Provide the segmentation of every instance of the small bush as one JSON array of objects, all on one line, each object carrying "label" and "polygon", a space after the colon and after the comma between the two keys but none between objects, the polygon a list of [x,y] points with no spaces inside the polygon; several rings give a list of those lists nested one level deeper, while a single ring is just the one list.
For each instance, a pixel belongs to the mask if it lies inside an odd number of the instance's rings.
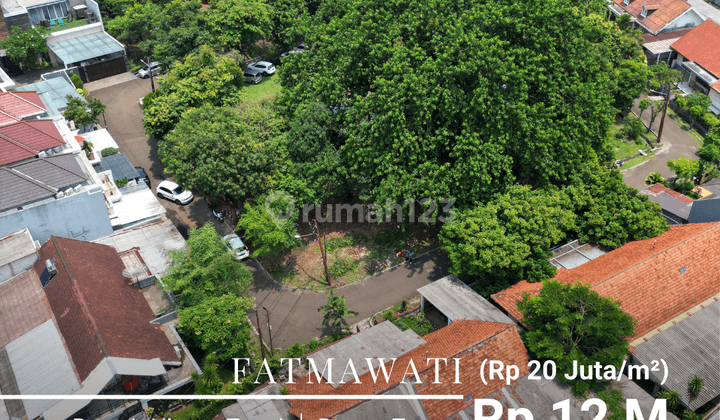
[{"label": "small bush", "polygon": [[717,126],[720,125],[720,120],[716,116],[711,113],[706,113],[703,117],[703,122],[707,127],[712,128]]},{"label": "small bush", "polygon": [[434,326],[430,321],[426,319],[423,312],[421,312],[416,315],[410,316],[404,316],[396,319],[392,321],[397,327],[404,331],[410,329],[420,336],[424,336],[428,334],[434,330]]},{"label": "small bush", "polygon": [[305,353],[303,348],[300,343],[296,343],[286,349],[285,354],[286,358],[299,358]]},{"label": "small bush", "polygon": [[359,263],[359,261],[349,258],[345,258],[334,261],[329,267],[328,270],[330,275],[332,279],[337,279],[344,276],[352,271]]},{"label": "small bush", "polygon": [[327,252],[332,252],[338,249],[340,249],[354,245],[353,240],[351,236],[344,236],[342,237],[336,237],[329,240],[325,244]]},{"label": "small bush", "polygon": [[692,397],[692,398],[696,398],[698,396],[702,389],[704,385],[704,379],[700,378],[701,377],[693,376],[689,383],[689,390]]},{"label": "small bush", "polygon": [[388,310],[382,316],[384,320],[389,321],[393,319],[394,317],[394,313],[392,310]]},{"label": "small bush", "polygon": [[122,178],[124,179],[117,180],[115,181],[115,185],[119,188],[125,187],[129,181],[127,178]]},{"label": "small bush", "polygon": [[110,156],[114,155],[118,153],[117,149],[110,147],[106,148],[101,151],[101,156],[104,157]]},{"label": "small bush", "polygon": [[84,84],[79,76],[75,74],[73,74],[70,78],[74,85],[77,89],[82,89],[84,85]]},{"label": "small bush", "polygon": [[667,391],[663,390],[658,393],[657,396],[658,399],[665,399],[666,401],[667,408],[672,410],[674,408],[680,403],[680,397],[678,393],[674,391]]},{"label": "small bush", "polygon": [[645,126],[639,118],[631,116],[628,116],[624,121],[624,125],[622,128],[622,132],[625,137],[631,140],[636,141],[645,130]]},{"label": "small bush", "polygon": [[143,98],[143,102],[142,109],[145,110],[149,107],[156,98],[157,96],[156,92],[150,92],[144,97]]}]

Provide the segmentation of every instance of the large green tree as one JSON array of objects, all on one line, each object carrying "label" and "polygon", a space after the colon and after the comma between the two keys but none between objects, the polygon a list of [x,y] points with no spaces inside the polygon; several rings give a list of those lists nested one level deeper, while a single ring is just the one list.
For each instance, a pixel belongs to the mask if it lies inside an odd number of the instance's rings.
[{"label": "large green tree", "polygon": [[617,87],[614,69],[626,60],[641,59],[636,40],[602,18],[606,5],[600,1],[573,1],[560,3],[548,0],[532,3],[497,0],[488,3],[448,0],[430,2],[353,0],[323,2],[307,28],[305,42],[313,46],[310,52],[287,56],[281,76],[283,87],[278,100],[287,118],[305,104],[318,102],[338,111],[336,127],[348,136],[342,147],[351,174],[362,188],[361,193],[371,201],[384,204],[386,198],[398,204],[410,198],[457,198],[460,205],[484,202],[507,185],[519,181],[540,186],[566,183],[583,162],[610,162],[613,156],[605,141],[616,109],[612,107]]},{"label": "large green tree", "polygon": [[177,302],[184,308],[190,308],[201,303],[205,299],[210,297],[231,296],[242,296],[247,293],[247,289],[252,279],[251,273],[242,262],[229,252],[222,238],[215,232],[214,227],[211,223],[207,223],[201,228],[191,228],[185,249],[170,251],[168,254],[171,264],[162,280],[167,289],[175,294]]},{"label": "large green tree", "polygon": [[627,114],[631,110],[634,100],[638,98],[646,89],[647,84],[652,74],[644,62],[634,59],[624,60],[619,64],[615,70],[615,79],[617,83],[617,87],[615,91],[614,104],[617,109],[623,114]]},{"label": "large green tree", "polygon": [[276,256],[285,250],[301,242],[295,237],[298,233],[295,223],[298,214],[296,205],[291,196],[281,192],[272,192],[266,196],[260,197],[258,205],[245,204],[243,213],[238,223],[237,229],[244,231],[246,237],[254,248],[253,257],[268,255]]},{"label": "large green tree", "polygon": [[246,345],[251,335],[251,327],[246,314],[253,308],[254,299],[250,297],[240,297],[228,294],[223,296],[207,297],[194,306],[184,308],[179,311],[178,317],[180,330],[198,346],[208,354],[216,354],[219,360],[224,361],[236,357],[241,357],[247,353]]},{"label": "large green tree", "polygon": [[85,99],[74,97],[67,95],[66,98],[67,102],[67,106],[63,114],[66,119],[75,123],[77,127],[98,123],[98,117],[105,111],[106,107],[98,98],[89,98],[86,103]]},{"label": "large green tree", "polygon": [[550,278],[555,275],[555,269],[547,260],[551,247],[561,243],[566,237],[566,232],[575,230],[575,216],[568,196],[560,191],[531,190],[529,186],[512,186],[505,195],[497,196],[490,203],[458,212],[452,221],[443,226],[440,235],[440,245],[451,261],[451,271],[457,274],[467,274],[500,284],[512,284],[520,280],[539,281]]},{"label": "large green tree", "polygon": [[572,385],[572,390],[578,394],[583,394],[600,384],[593,381],[582,380],[579,376],[571,380],[565,378],[565,374],[572,375],[574,361],[579,365],[594,365],[597,361],[603,366],[613,366],[618,370],[629,349],[629,342],[625,339],[634,336],[635,320],[620,308],[620,303],[608,297],[604,297],[593,291],[589,284],[562,284],[552,281],[545,281],[538,296],[530,296],[525,294],[522,301],[518,302],[518,308],[523,315],[522,323],[530,328],[523,338],[529,351],[539,360],[554,360],[557,366],[557,379]]},{"label": "large green tree", "polygon": [[252,45],[261,38],[269,35],[272,28],[272,17],[270,7],[262,0],[253,0],[249,1],[239,0],[213,0],[210,7],[206,12],[204,17],[206,29],[216,45],[224,51],[233,50],[238,50],[245,53],[250,53]]},{"label": "large green tree", "polygon": [[159,156],[166,167],[165,171],[174,174],[177,181],[188,188],[199,190],[210,196],[239,200],[247,196],[256,196],[265,191],[267,187],[267,177],[276,162],[275,138],[278,134],[277,119],[269,109],[256,106],[243,107],[242,109],[205,105],[199,108],[192,108],[183,114],[173,131],[167,134],[164,141],[159,144]]},{"label": "large green tree", "polygon": [[33,70],[37,68],[38,55],[48,51],[46,37],[49,33],[49,29],[39,25],[38,26],[25,29],[18,27],[12,27],[10,35],[6,39],[0,40],[0,48],[5,49],[12,62],[20,66],[25,70]]},{"label": "large green tree", "polygon": [[198,108],[205,104],[217,106],[236,106],[242,96],[241,88],[243,79],[240,69],[233,59],[225,56],[218,56],[209,46],[204,46],[199,49],[198,53],[189,55],[183,63],[178,63],[169,71],[167,79],[161,80],[161,87],[156,93],[156,97],[145,110],[143,121],[147,136],[159,139],[164,138],[165,134],[173,129],[184,112],[191,108]]}]

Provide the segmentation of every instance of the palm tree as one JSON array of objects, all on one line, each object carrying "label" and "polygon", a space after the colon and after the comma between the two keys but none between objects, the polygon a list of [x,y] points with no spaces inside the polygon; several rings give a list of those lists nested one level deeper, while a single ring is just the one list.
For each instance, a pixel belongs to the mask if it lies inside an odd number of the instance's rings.
[{"label": "palm tree", "polygon": [[358,315],[357,312],[346,309],[345,304],[346,306],[345,298],[341,296],[334,296],[332,290],[328,295],[328,304],[318,309],[318,311],[322,311],[324,315],[323,324],[332,327],[343,327],[347,328],[349,326],[343,317],[354,317]]}]

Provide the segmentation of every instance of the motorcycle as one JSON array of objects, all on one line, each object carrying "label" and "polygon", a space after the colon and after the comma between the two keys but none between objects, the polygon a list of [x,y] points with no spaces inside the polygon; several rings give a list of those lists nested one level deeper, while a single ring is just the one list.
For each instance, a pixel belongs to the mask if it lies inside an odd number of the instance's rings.
[{"label": "motorcycle", "polygon": [[218,222],[223,223],[224,221],[223,213],[214,206],[212,204],[208,203],[208,205],[213,215],[216,219]]}]

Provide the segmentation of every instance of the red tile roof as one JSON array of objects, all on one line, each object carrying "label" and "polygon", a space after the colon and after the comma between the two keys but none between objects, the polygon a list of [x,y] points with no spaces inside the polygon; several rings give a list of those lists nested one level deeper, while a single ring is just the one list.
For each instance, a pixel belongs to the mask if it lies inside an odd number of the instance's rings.
[{"label": "red tile roof", "polygon": [[22,91],[20,92],[4,92],[0,93],[0,126],[19,121],[25,118],[42,114],[47,112],[42,101],[36,92],[32,91]]},{"label": "red tile roof", "polygon": [[45,267],[45,259],[54,260],[59,273],[45,286],[45,292],[80,378],[84,380],[105,357],[122,357],[148,360],[158,358],[165,362],[178,362],[178,358],[167,337],[160,326],[148,323],[155,318],[140,290],[128,285],[121,271],[125,268],[114,247],[52,236],[39,251],[40,257],[34,268],[39,274]]},{"label": "red tile roof", "polygon": [[[472,395],[472,398],[482,398],[502,388],[506,383],[498,378],[491,381],[489,377],[489,364],[485,365],[485,374],[488,384],[484,385],[480,378],[481,364],[486,359],[500,360],[520,367],[519,378],[527,374],[528,354],[514,325],[479,321],[459,320],[424,337],[425,344],[397,358],[388,382],[381,376],[374,384],[369,371],[360,375],[361,384],[356,384],[352,381],[333,388],[328,382],[308,384],[308,376],[296,380],[296,384],[288,384],[287,388],[291,395],[363,395],[382,394],[397,386],[401,381],[411,359],[414,363],[423,383],[415,385],[420,395]],[[362,400],[291,400],[290,413],[308,420],[331,417],[348,410],[360,404]],[[424,400],[424,404],[429,420],[444,420],[471,405],[474,401],[454,400]],[[455,365],[450,359],[447,366],[440,364],[440,384],[435,384],[435,364],[427,365],[427,358],[449,358],[460,357],[460,384],[455,384]],[[335,363],[348,363],[336,359]],[[390,361],[386,366],[390,372]],[[364,368],[356,366],[359,371]]]},{"label": "red tile roof", "polygon": [[689,197],[688,197],[661,184],[655,184],[642,191],[646,191],[655,194],[653,195],[662,194],[666,194],[686,203],[692,203],[695,201]]},{"label": "red tile roof", "polygon": [[661,41],[678,38],[680,38],[692,30],[694,28],[687,28],[679,30],[666,32],[655,35],[648,33],[640,35],[641,41],[642,44]]},{"label": "red tile roof", "polygon": [[38,152],[44,150],[59,146],[63,146],[65,142],[52,120],[30,120],[15,122],[0,127],[0,165],[4,165],[37,156]]},{"label": "red tile roof", "polygon": [[687,59],[696,63],[720,79],[720,26],[709,18],[680,39],[672,44],[670,47],[676,51]]},{"label": "red tile roof", "polygon": [[[613,0],[616,5],[622,8],[631,15],[636,18],[638,22],[648,28],[652,33],[656,33],[663,29],[666,25],[676,19],[690,8],[690,4],[683,0],[631,0],[630,5],[625,5],[623,0]],[[649,10],[655,10],[646,17],[641,16],[643,5]]]},{"label": "red tile roof", "polygon": [[[720,224],[716,223],[676,225],[660,236],[646,240],[630,242],[619,248],[571,270],[559,269],[554,279],[564,283],[582,282],[591,284],[593,289],[601,295],[611,297],[621,302],[622,309],[638,320],[633,341],[720,292],[720,259],[715,255],[720,244]],[[519,321],[523,315],[517,310],[516,302],[522,299],[522,294],[538,295],[542,284],[523,281],[492,296],[494,300]]]}]

